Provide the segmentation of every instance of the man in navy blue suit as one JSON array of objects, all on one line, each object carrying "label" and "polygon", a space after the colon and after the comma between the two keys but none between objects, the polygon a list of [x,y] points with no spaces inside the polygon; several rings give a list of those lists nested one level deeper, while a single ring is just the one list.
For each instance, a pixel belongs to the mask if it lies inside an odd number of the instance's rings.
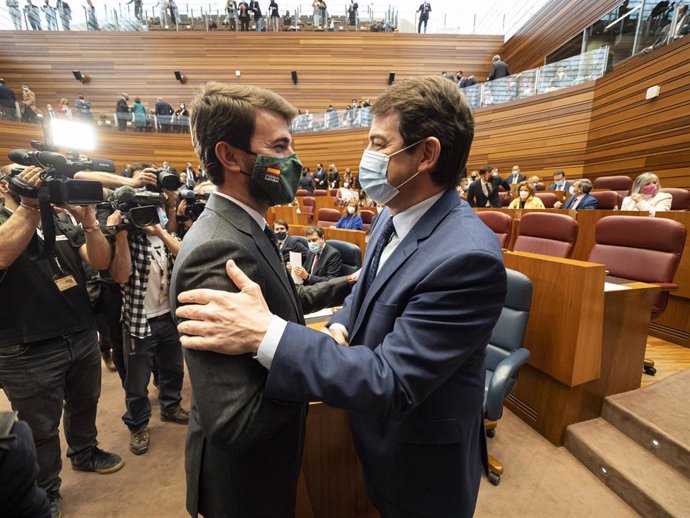
[{"label": "man in navy blue suit", "polygon": [[264,393],[269,398],[294,402],[319,400],[348,410],[351,430],[363,468],[368,494],[383,518],[473,516],[485,454],[483,423],[484,371],[483,360],[487,342],[505,301],[506,279],[499,242],[455,191],[473,139],[473,119],[466,101],[453,82],[434,76],[398,82],[387,89],[375,102],[369,144],[362,157],[359,173],[363,189],[371,199],[386,206],[373,228],[360,279],[341,310],[330,320],[326,334],[286,321],[269,313],[259,286],[246,277],[231,259],[227,265],[228,274],[240,291],[234,294],[210,290],[194,290],[180,294],[177,316],[184,320],[179,326],[184,347],[228,354],[252,354],[269,370]]},{"label": "man in navy blue suit", "polygon": [[589,194],[593,186],[592,182],[588,179],[580,179],[573,182],[573,188],[572,195],[566,200],[565,204],[558,202],[554,203],[554,208],[559,209],[561,208],[574,210],[593,209],[598,209],[598,200],[593,196]]}]

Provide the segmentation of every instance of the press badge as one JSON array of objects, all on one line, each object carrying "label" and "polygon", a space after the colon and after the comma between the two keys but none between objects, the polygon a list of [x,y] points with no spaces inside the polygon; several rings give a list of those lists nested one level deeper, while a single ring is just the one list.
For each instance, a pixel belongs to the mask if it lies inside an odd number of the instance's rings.
[{"label": "press badge", "polygon": [[69,289],[77,286],[78,284],[74,277],[70,274],[63,274],[61,275],[57,275],[54,277],[54,281],[60,292],[63,292]]}]

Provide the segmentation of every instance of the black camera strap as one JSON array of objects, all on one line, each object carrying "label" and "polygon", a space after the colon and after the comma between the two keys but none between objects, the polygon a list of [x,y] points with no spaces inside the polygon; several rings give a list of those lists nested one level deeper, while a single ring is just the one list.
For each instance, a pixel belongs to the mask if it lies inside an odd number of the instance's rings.
[{"label": "black camera strap", "polygon": [[33,239],[29,244],[27,248],[28,256],[30,260],[36,260],[45,259],[52,256],[54,248],[56,235],[53,214],[53,209],[51,204],[49,191],[47,186],[43,186],[38,191],[38,196],[41,221],[41,226],[43,234],[43,244],[37,239]]}]

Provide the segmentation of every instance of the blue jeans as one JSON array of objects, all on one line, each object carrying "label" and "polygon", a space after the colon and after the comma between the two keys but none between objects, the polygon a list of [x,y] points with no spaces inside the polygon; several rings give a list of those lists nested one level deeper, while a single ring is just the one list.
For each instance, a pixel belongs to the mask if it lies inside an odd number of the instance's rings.
[{"label": "blue jeans", "polygon": [[261,32],[262,26],[262,18],[255,18],[255,31],[257,32]]},{"label": "blue jeans", "polygon": [[34,343],[0,347],[0,381],[14,410],[18,411],[20,418],[28,423],[33,433],[39,469],[38,485],[49,493],[59,492],[61,482],[59,475],[62,465],[58,428],[64,405],[63,425],[68,447],[67,455],[75,463],[86,457],[97,444],[96,415],[101,386],[100,354],[95,329],[88,329],[65,336]]},{"label": "blue jeans", "polygon": [[134,349],[132,350],[130,336],[127,329],[124,330],[124,356],[126,375],[124,384],[126,399],[126,411],[122,418],[130,430],[137,430],[147,426],[151,413],[151,407],[148,395],[148,386],[151,376],[154,358],[159,372],[159,401],[162,412],[169,412],[180,404],[184,372],[181,346],[177,329],[171,314],[167,314],[149,320],[151,335],[142,339],[134,338]]}]

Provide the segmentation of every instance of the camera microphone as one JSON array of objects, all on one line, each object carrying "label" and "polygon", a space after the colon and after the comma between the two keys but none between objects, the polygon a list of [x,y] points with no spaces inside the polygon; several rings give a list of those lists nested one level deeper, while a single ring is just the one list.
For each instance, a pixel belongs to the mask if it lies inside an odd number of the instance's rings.
[{"label": "camera microphone", "polygon": [[129,186],[121,186],[114,190],[112,194],[112,201],[113,205],[118,206],[125,205],[136,197],[136,193],[135,189]]},{"label": "camera microphone", "polygon": [[12,161],[19,164],[27,166],[38,166],[43,167],[50,166],[57,169],[66,166],[67,160],[62,154],[46,151],[34,151],[26,149],[16,149],[9,151],[8,158]]}]

